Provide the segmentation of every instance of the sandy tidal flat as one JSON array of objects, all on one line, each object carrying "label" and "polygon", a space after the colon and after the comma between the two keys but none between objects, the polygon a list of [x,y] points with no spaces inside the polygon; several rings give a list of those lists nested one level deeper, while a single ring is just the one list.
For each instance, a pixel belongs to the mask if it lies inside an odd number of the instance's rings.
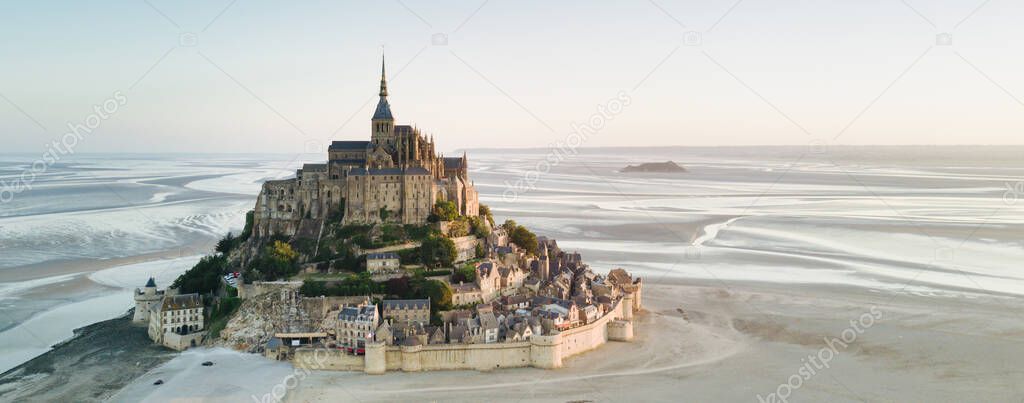
[{"label": "sandy tidal flat", "polygon": [[[943,299],[910,295],[896,296],[847,288],[773,287],[758,285],[685,284],[662,282],[645,288],[645,312],[638,316],[637,339],[631,343],[611,342],[598,349],[566,360],[564,368],[553,370],[526,368],[488,371],[391,372],[378,376],[350,372],[316,371],[287,382],[285,402],[357,401],[361,402],[430,401],[462,402],[575,401],[613,402],[632,401],[760,401],[846,401],[1017,402],[1024,397],[1024,372],[1018,367],[1024,358],[1024,321],[1009,312],[1022,309],[1020,301]],[[290,365],[216,350],[201,350],[185,354],[143,377],[116,396],[116,400],[252,401],[250,395],[264,396],[294,373]],[[155,388],[150,384],[157,378],[196,384],[188,388]],[[217,361],[215,374],[205,374],[197,364],[211,356]]]}]

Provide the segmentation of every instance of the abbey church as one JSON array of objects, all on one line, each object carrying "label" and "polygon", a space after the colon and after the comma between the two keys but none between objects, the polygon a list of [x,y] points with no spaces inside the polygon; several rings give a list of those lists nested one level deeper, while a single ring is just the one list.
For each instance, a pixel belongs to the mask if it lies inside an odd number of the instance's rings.
[{"label": "abbey church", "polygon": [[343,224],[399,223],[404,224],[424,224],[438,199],[452,201],[463,216],[477,216],[479,208],[478,194],[468,176],[468,161],[465,154],[460,157],[447,158],[436,152],[433,136],[427,137],[414,126],[396,125],[389,102],[385,70],[382,62],[379,100],[371,121],[370,141],[335,141],[329,146],[327,163],[307,164],[297,170],[295,178],[265,182],[256,203],[254,218],[254,232],[259,236],[280,235],[293,236],[305,226],[341,215]]}]

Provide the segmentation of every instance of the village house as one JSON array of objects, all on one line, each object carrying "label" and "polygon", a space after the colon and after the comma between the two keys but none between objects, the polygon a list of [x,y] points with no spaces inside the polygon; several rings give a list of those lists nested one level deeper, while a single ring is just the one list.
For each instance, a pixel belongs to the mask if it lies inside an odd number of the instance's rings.
[{"label": "village house", "polygon": [[430,322],[430,299],[411,299],[409,300],[385,300],[382,302],[383,308],[383,317],[399,323],[405,323],[416,322],[426,324]]},{"label": "village house", "polygon": [[378,327],[379,317],[376,305],[371,304],[365,305],[346,307],[341,310],[338,315],[337,326],[335,334],[339,343],[345,347],[349,352],[359,354],[364,352],[366,342],[369,340],[374,340],[374,332]]},{"label": "village house", "polygon": [[393,252],[386,252],[384,253],[371,253],[366,255],[366,261],[367,271],[371,274],[378,274],[389,273],[397,271],[400,269],[400,259],[398,254]]},{"label": "village house", "polygon": [[452,301],[453,305],[459,306],[483,301],[482,297],[482,293],[479,287],[476,283],[465,284],[461,282],[460,283],[452,285]]},{"label": "village house", "polygon": [[151,310],[148,329],[149,336],[155,342],[176,350],[183,350],[201,343],[206,334],[204,323],[204,305],[199,294],[194,293],[179,295],[165,295],[155,310]]},{"label": "village house", "polygon": [[498,320],[493,313],[487,312],[479,315],[480,330],[483,336],[482,341],[484,343],[494,343],[498,342],[499,328]]}]

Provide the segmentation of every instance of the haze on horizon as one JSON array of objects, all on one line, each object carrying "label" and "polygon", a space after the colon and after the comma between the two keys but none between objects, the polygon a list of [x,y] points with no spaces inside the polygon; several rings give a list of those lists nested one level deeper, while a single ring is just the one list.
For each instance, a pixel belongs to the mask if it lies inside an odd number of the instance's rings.
[{"label": "haze on horizon", "polygon": [[553,3],[540,1],[403,1],[283,4],[265,1],[139,1],[5,3],[0,16],[0,131],[4,152],[42,153],[66,132],[68,123],[81,124],[94,113],[93,108],[120,93],[126,101],[76,146],[75,152],[310,152],[336,139],[367,139],[380,73],[381,48],[386,49],[390,100],[398,124],[415,124],[436,136],[440,149],[495,147],[543,147],[560,141],[617,98],[629,103],[589,136],[583,146],[662,146],[849,144],[1024,144],[1024,59],[1022,55],[1024,4],[1004,1],[896,0],[819,4],[795,1],[574,1]]}]

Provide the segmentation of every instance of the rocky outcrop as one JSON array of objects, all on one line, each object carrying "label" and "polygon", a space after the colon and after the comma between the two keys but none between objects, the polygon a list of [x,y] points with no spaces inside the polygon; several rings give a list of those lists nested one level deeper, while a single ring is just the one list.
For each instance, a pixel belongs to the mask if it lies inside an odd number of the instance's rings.
[{"label": "rocky outcrop", "polygon": [[645,163],[637,165],[631,165],[622,169],[621,172],[626,173],[642,172],[665,173],[677,173],[688,172],[685,168],[671,161],[667,161],[663,163]]},{"label": "rocky outcrop", "polygon": [[272,292],[245,299],[234,316],[229,320],[225,328],[221,331],[219,343],[238,350],[250,352],[261,352],[268,341],[277,333],[315,330],[321,328],[324,315],[323,301],[318,298],[303,298],[294,290],[281,290],[277,292]]}]

